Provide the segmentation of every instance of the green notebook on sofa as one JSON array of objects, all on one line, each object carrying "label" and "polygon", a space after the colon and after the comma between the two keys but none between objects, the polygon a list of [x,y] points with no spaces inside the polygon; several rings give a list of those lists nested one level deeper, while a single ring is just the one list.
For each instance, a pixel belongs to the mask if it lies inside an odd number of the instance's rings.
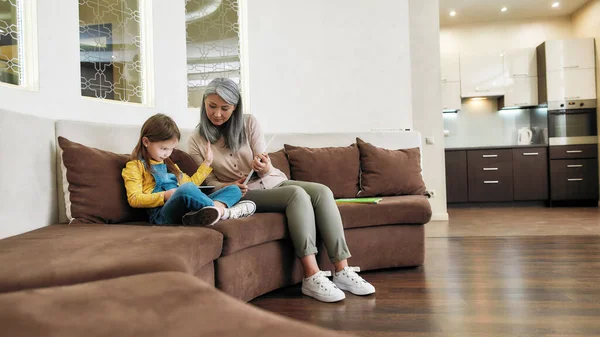
[{"label": "green notebook on sofa", "polygon": [[373,198],[347,198],[335,199],[336,203],[362,203],[373,204],[377,204],[383,199],[381,198],[371,197]]}]

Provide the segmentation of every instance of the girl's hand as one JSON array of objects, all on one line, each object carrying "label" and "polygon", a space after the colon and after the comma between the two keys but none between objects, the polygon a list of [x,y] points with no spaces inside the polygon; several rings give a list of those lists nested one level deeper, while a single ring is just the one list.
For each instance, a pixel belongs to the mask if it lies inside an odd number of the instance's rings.
[{"label": "girl's hand", "polygon": [[267,173],[271,170],[271,163],[270,159],[266,153],[262,153],[255,156],[252,162],[252,167],[259,175],[263,175]]},{"label": "girl's hand", "polygon": [[236,181],[231,185],[235,185],[239,187],[242,193],[242,197],[243,195],[244,197],[248,190],[248,186],[243,184],[246,178],[246,176],[243,177],[237,181]]},{"label": "girl's hand", "polygon": [[203,162],[205,165],[210,167],[212,165],[214,157],[211,147],[211,145],[210,141],[207,141],[206,151],[205,156],[204,162]]},{"label": "girl's hand", "polygon": [[164,200],[165,202],[168,201],[173,194],[176,190],[176,188],[174,188],[169,190],[168,190],[164,192],[163,197],[164,195]]}]

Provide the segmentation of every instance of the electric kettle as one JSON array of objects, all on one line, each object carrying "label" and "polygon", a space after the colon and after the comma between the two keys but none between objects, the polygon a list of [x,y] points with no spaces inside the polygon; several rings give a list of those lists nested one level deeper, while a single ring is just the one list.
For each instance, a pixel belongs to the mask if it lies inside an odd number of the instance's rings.
[{"label": "electric kettle", "polygon": [[530,128],[526,127],[525,127],[518,129],[518,135],[517,144],[520,145],[527,145],[531,144],[533,134]]}]

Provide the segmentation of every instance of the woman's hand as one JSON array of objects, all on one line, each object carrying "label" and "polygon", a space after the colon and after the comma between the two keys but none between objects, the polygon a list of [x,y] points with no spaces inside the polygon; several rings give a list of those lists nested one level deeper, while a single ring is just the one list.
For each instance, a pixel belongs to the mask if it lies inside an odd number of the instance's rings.
[{"label": "woman's hand", "polygon": [[207,143],[205,157],[203,164],[210,167],[212,165],[214,157],[211,147],[211,145],[210,141],[207,140]]},{"label": "woman's hand", "polygon": [[246,176],[245,176],[243,177],[237,181],[234,182],[230,185],[235,185],[239,187],[242,193],[242,197],[245,196],[248,190],[248,186],[243,184],[246,178]]},{"label": "woman's hand", "polygon": [[262,153],[262,154],[255,155],[252,162],[252,167],[260,176],[264,175],[267,173],[271,170],[271,162],[269,157],[266,153]]},{"label": "woman's hand", "polygon": [[167,201],[168,201],[173,194],[176,190],[176,188],[175,188],[165,191],[163,195],[165,203]]}]

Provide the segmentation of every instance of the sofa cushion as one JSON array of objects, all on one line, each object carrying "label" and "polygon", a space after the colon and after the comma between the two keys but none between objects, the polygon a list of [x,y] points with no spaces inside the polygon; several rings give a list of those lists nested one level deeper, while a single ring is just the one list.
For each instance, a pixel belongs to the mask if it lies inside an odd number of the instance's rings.
[{"label": "sofa cushion", "polygon": [[53,225],[30,232],[0,240],[0,292],[78,283],[144,273],[164,271],[179,271],[195,275],[203,272],[201,268],[219,257],[222,246],[222,235],[212,229],[193,227],[170,227],[121,225],[117,226],[95,225],[72,226],[68,225]]},{"label": "sofa cushion", "polygon": [[361,170],[360,183],[361,191],[357,194],[361,197],[378,196],[407,195],[422,195],[425,191],[426,187],[421,174],[420,152],[419,148],[392,150],[385,149],[374,146],[357,138],[357,144],[360,151],[360,160]]},{"label": "sofa cushion", "polygon": [[342,218],[343,224],[346,229],[353,228],[397,224],[424,224],[429,222],[431,218],[432,212],[430,204],[425,196],[410,195],[405,196],[383,197],[381,201],[377,204],[344,203],[338,205]]},{"label": "sofa cushion", "polygon": [[270,159],[273,166],[283,172],[287,177],[289,179],[291,178],[290,165],[285,152],[283,148],[281,150],[274,152],[268,154]]},{"label": "sofa cushion", "polygon": [[223,234],[223,243],[222,256],[230,255],[240,250],[267,242],[283,239],[288,237],[285,213],[256,213],[250,217],[220,221],[211,228]]},{"label": "sofa cushion", "polygon": [[147,219],[146,212],[142,209],[135,209],[128,205],[125,187],[121,174],[122,170],[129,159],[128,155],[118,154],[89,147],[71,141],[63,137],[58,137],[59,145],[63,151],[62,155],[63,187],[67,217],[71,223],[117,223]]},{"label": "sofa cushion", "polygon": [[323,184],[329,187],[332,191],[335,198],[351,198],[356,196],[359,190],[359,178],[360,166],[359,151],[356,143],[346,147],[330,147],[316,148],[300,147],[284,144],[285,151],[287,154],[291,170],[291,176],[294,180],[314,182]]},{"label": "sofa cushion", "polygon": [[78,336],[161,336],[186,337],[209,336],[213,337],[232,336],[289,336],[293,337],[316,336],[348,336],[277,315],[236,300],[194,277],[180,273],[154,273],[74,285],[0,295],[0,324],[4,336],[59,336],[63,337]]}]

